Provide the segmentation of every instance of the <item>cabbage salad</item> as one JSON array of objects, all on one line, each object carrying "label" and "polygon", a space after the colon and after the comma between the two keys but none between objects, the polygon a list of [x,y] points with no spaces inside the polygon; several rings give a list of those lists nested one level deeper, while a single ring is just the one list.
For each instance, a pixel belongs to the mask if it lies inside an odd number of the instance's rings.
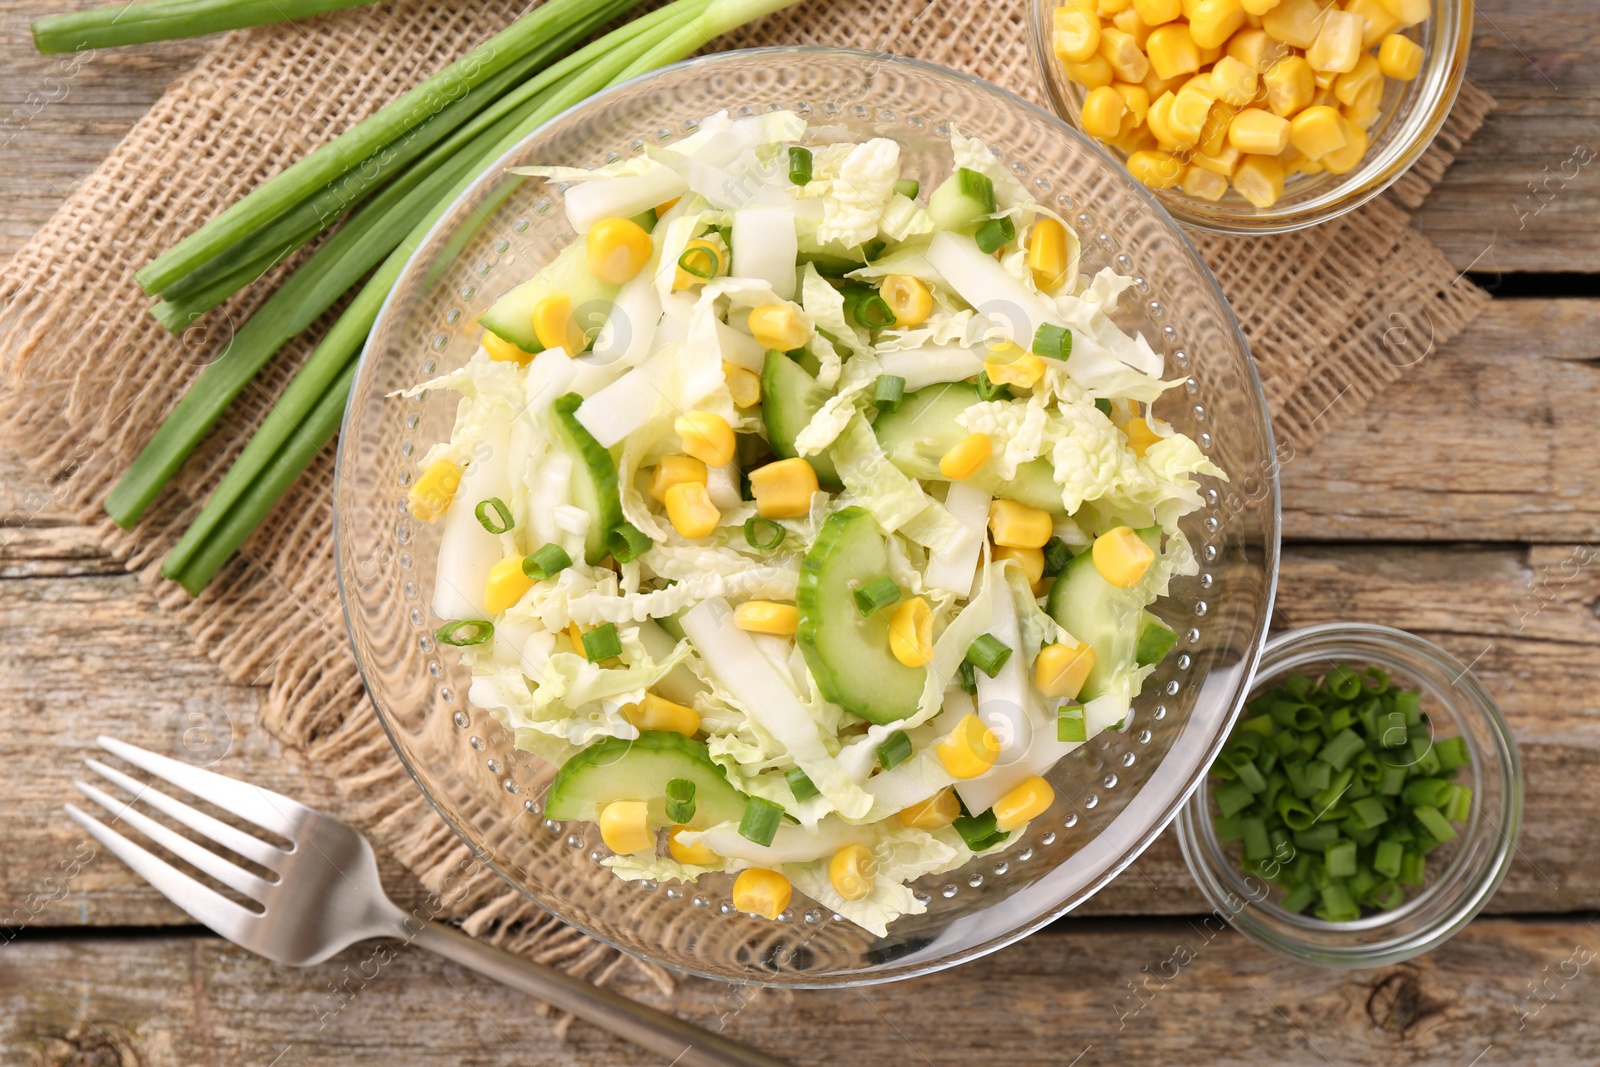
[{"label": "cabbage salad", "polygon": [[797,892],[881,937],[896,917],[926,910],[909,884],[1011,846],[1055,801],[1048,774],[1066,754],[1125,719],[1142,682],[1177,640],[1160,611],[1171,578],[1197,570],[1177,520],[1201,505],[1199,476],[1225,477],[1191,440],[1151,414],[1166,389],[1161,355],[1112,320],[1131,278],[1079,272],[1078,237],[979,142],[952,132],[953,174],[914,173],[895,139],[863,140],[782,110],[748,117],[711,114],[685,140],[592,170],[534,166],[521,171],[557,183],[577,239],[482,316],[482,346],[463,367],[409,391],[449,389],[461,394],[452,436],[431,448],[409,494],[413,514],[441,526],[433,609],[473,675],[468,699],[514,732],[517,745],[559,767],[543,803],[548,819],[596,823],[619,878],[691,883],[713,871],[733,873],[732,900],[743,911],[777,918]]}]

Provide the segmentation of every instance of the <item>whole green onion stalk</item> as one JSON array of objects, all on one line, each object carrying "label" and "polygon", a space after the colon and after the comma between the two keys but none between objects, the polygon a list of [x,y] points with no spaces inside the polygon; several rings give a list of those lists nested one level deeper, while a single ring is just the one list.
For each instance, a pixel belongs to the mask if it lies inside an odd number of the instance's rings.
[{"label": "whole green onion stalk", "polygon": [[229,30],[302,18],[375,2],[371,0],[150,0],[140,3],[125,3],[102,8],[45,17],[35,21],[31,28],[38,52],[46,54],[115,47],[205,35]]}]

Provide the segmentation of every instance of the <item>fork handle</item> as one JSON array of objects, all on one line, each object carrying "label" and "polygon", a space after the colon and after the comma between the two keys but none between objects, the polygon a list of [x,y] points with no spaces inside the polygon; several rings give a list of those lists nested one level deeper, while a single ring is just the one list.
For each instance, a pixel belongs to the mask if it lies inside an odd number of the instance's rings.
[{"label": "fork handle", "polygon": [[419,929],[412,942],[498,982],[523,991],[644,1048],[655,1051],[680,1067],[792,1067],[782,1061],[559,970],[518,957],[472,938],[451,926],[430,922]]}]

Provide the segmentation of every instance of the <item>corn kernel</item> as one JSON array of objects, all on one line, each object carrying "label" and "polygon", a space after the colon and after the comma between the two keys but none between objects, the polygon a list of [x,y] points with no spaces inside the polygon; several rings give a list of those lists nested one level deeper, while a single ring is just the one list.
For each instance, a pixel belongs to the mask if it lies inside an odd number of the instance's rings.
[{"label": "corn kernel", "polygon": [[1061,643],[1053,643],[1041,649],[1035,661],[1035,683],[1040,692],[1048,697],[1076,699],[1095,664],[1095,652],[1086,644],[1069,645]]},{"label": "corn kernel", "polygon": [[590,274],[606,284],[620,285],[633,278],[648,262],[653,252],[652,236],[631,219],[612,217],[598,220],[586,234],[586,261]]},{"label": "corn kernel", "polygon": [[1200,47],[1200,56],[1202,68],[1207,68],[1211,66],[1224,55],[1224,46],[1220,45],[1209,47]]},{"label": "corn kernel", "polygon": [[575,621],[571,621],[564,632],[567,637],[573,652],[580,655],[585,654],[582,638],[587,629]]},{"label": "corn kernel", "polygon": [[1343,147],[1323,155],[1318,161],[1328,172],[1338,175],[1347,173],[1354,168],[1365,154],[1369,145],[1369,135],[1365,129],[1345,118],[1345,131],[1348,139]]},{"label": "corn kernel", "polygon": [[1186,78],[1183,74],[1173,78],[1162,78],[1152,69],[1139,84],[1146,90],[1151,103],[1167,92],[1176,92]]},{"label": "corn kernel", "polygon": [[1258,75],[1263,74],[1288,54],[1288,47],[1271,37],[1266,31],[1258,28],[1245,28],[1235,33],[1226,44],[1226,54],[1256,71]]},{"label": "corn kernel", "polygon": [[965,436],[947,451],[940,459],[939,468],[942,477],[953,480],[963,480],[972,476],[988,461],[993,451],[993,443],[987,435],[980,433],[972,433]]},{"label": "corn kernel", "polygon": [[525,363],[532,359],[533,355],[486,329],[481,339],[481,344],[492,361]]},{"label": "corn kernel", "polygon": [[1291,56],[1277,62],[1261,79],[1267,90],[1267,102],[1272,113],[1288,119],[1310,104],[1315,91],[1314,72],[1308,63],[1301,56]]},{"label": "corn kernel", "polygon": [[1206,122],[1215,101],[1208,83],[1200,86],[1187,85],[1176,94],[1166,117],[1170,128],[1179,140],[1190,145],[1198,144],[1206,127]]},{"label": "corn kernel", "polygon": [[1015,547],[1036,548],[1042,547],[1053,534],[1053,520],[1049,513],[1011,500],[997,499],[991,502],[988,524],[995,544]]},{"label": "corn kernel", "polygon": [[1229,177],[1191,163],[1185,170],[1181,187],[1186,194],[1208,201],[1217,202],[1229,189]]},{"label": "corn kernel", "polygon": [[1340,74],[1335,81],[1333,87],[1334,96],[1341,104],[1350,105],[1357,101],[1370,85],[1377,84],[1381,88],[1383,81],[1383,74],[1378,58],[1364,52],[1351,70]]},{"label": "corn kernel", "polygon": [[1255,98],[1259,85],[1259,76],[1254,68],[1231,56],[1224,56],[1215,63],[1210,72],[1212,89],[1217,93],[1217,99],[1237,108],[1245,106]]},{"label": "corn kernel", "polygon": [[1126,166],[1132,176],[1151,188],[1164,189],[1174,186],[1181,180],[1183,165],[1170,153],[1163,151],[1144,151],[1135,153],[1128,158]]},{"label": "corn kernel", "polygon": [[1027,262],[1035,283],[1042,290],[1049,291],[1061,286],[1069,266],[1067,233],[1062,223],[1048,216],[1042,216],[1034,222],[1027,238]]},{"label": "corn kernel", "polygon": [[691,738],[700,730],[700,717],[694,709],[647,692],[640,702],[623,705],[620,710],[624,718],[639,730],[677,733]]},{"label": "corn kernel", "polygon": [[992,383],[1016,386],[1020,388],[1030,388],[1043,378],[1046,368],[1044,360],[1036,354],[1029,352],[1010,342],[990,346],[985,358],[984,368]]},{"label": "corn kernel", "polygon": [[664,504],[667,490],[676,484],[691,483],[707,484],[707,466],[702,461],[686,455],[668,455],[661,457],[652,473],[646,490],[652,498]]},{"label": "corn kernel", "polygon": [[1130,119],[1136,127],[1144,124],[1151,100],[1151,95],[1144,85],[1124,82],[1114,82],[1112,86],[1123,98]]},{"label": "corn kernel", "polygon": [[1139,126],[1109,143],[1123,153],[1130,155],[1136,152],[1160,150],[1161,146],[1159,142],[1147,127]]},{"label": "corn kernel", "polygon": [[1400,81],[1411,81],[1420,74],[1424,50],[1415,42],[1399,34],[1391,34],[1383,38],[1379,49],[1378,60],[1382,74]]},{"label": "corn kernel", "polygon": [[1222,46],[1244,24],[1245,12],[1239,0],[1198,0],[1191,9],[1190,28],[1195,43],[1202,48],[1214,48]]},{"label": "corn kernel", "polygon": [[1248,16],[1262,16],[1278,4],[1281,0],[1241,0],[1241,5]]},{"label": "corn kernel", "polygon": [[411,514],[420,521],[432,523],[444,514],[452,502],[461,482],[461,469],[455,464],[446,460],[439,460],[429,466],[410,488],[407,495],[408,503]]},{"label": "corn kernel", "polygon": [[1345,10],[1360,17],[1363,21],[1362,45],[1363,49],[1371,48],[1400,25],[1398,19],[1393,16],[1381,0],[1347,0]]},{"label": "corn kernel", "polygon": [[484,596],[484,609],[491,615],[500,614],[516,604],[534,584],[531,578],[527,577],[522,568],[523,558],[519,555],[504,558],[492,566],[487,577]]},{"label": "corn kernel", "polygon": [[709,268],[710,276],[703,278],[683,268],[681,255],[679,265],[676,269],[672,289],[676,291],[692,288],[703,284],[711,278],[727,274],[729,258],[728,251],[720,241],[707,238],[697,238],[686,243],[683,255],[695,252],[690,262],[698,268],[702,266]]},{"label": "corn kernel", "polygon": [[755,308],[749,314],[748,327],[755,340],[766,348],[786,352],[792,351],[805,345],[812,338],[812,326],[792,304],[786,303]]},{"label": "corn kernel", "polygon": [[598,820],[602,840],[611,851],[620,855],[629,855],[654,848],[655,837],[648,828],[648,804],[641,800],[620,800],[608,804],[600,811]]},{"label": "corn kernel", "polygon": [[722,367],[726,384],[730,395],[736,407],[743,408],[753,407],[761,401],[761,391],[760,376],[743,367],[723,361]]},{"label": "corn kernel", "polygon": [[721,859],[711,848],[702,841],[697,841],[692,845],[680,840],[680,834],[691,831],[691,827],[679,825],[673,827],[668,836],[668,850],[673,859],[682,864],[700,867],[711,867],[720,863]]},{"label": "corn kernel", "polygon": [[[1129,419],[1123,428],[1131,449],[1138,457],[1143,457],[1150,446],[1163,439],[1155,431],[1146,418],[1139,416]],[[1227,184],[1224,179],[1224,189]]]},{"label": "corn kernel", "polygon": [[684,452],[709,466],[721,467],[733,461],[736,453],[736,442],[734,432],[725,419],[711,412],[695,411],[675,419],[674,426],[682,441]]},{"label": "corn kernel", "polygon": [[897,605],[888,622],[888,638],[891,651],[898,661],[908,667],[921,667],[931,661],[933,655],[932,634],[932,611],[927,601],[921,597],[911,597]]},{"label": "corn kernel", "polygon": [[1127,112],[1126,104],[1122,96],[1112,86],[1104,86],[1090,91],[1086,97],[1080,113],[1080,123],[1084,131],[1091,136],[1103,140],[1113,139],[1119,135]]},{"label": "corn kernel", "polygon": [[815,471],[805,459],[796,457],[767,464],[750,472],[749,481],[759,516],[771,519],[802,517],[808,514],[812,497],[819,489]]},{"label": "corn kernel", "polygon": [[1344,147],[1348,140],[1345,121],[1337,109],[1326,106],[1314,106],[1306,109],[1294,117],[1290,124],[1290,144],[1306,157],[1314,160],[1319,159],[1328,153]]},{"label": "corn kernel", "polygon": [[663,202],[656,205],[653,210],[659,219],[679,203],[681,197],[674,197],[669,200]]},{"label": "corn kernel", "polygon": [[569,356],[582,352],[587,342],[574,314],[571,298],[566,293],[551,293],[537,302],[533,310],[534,330],[539,343],[547,349],[561,348]]},{"label": "corn kernel", "polygon": [[1100,43],[1101,25],[1097,16],[1074,7],[1060,7],[1054,13],[1052,40],[1052,50],[1065,62],[1084,63],[1096,54]]},{"label": "corn kernel", "polygon": [[1283,0],[1262,16],[1262,28],[1275,39],[1295,48],[1308,49],[1316,39],[1325,10],[1331,5],[1323,0]]},{"label": "corn kernel", "polygon": [[[1169,91],[1164,93],[1153,102],[1147,116],[1147,125],[1163,148],[1176,152],[1193,147],[1194,142],[1187,141],[1176,131],[1171,122],[1171,114],[1176,98],[1175,92]],[[1134,171],[1134,165],[1130,157],[1128,165],[1130,171]],[[1146,180],[1135,172],[1134,176]],[[1153,183],[1145,181],[1147,185]]]},{"label": "corn kernel", "polygon": [[1113,16],[1111,20],[1111,26],[1128,34],[1140,49],[1144,49],[1152,27],[1141,19],[1136,9],[1128,9]]},{"label": "corn kernel", "polygon": [[1382,85],[1374,85],[1362,94],[1354,104],[1347,105],[1340,109],[1344,117],[1351,123],[1360,128],[1368,130],[1376,124],[1382,113],[1380,105]]},{"label": "corn kernel", "polygon": [[1431,12],[1431,0],[1382,0],[1384,7],[1404,26],[1411,26],[1425,21]]},{"label": "corn kernel", "polygon": [[1197,152],[1191,159],[1191,168],[1197,168],[1215,173],[1227,179],[1231,178],[1242,156],[1238,149],[1226,144],[1221,151],[1213,155],[1203,152]]},{"label": "corn kernel", "polygon": [[928,830],[937,829],[951,824],[960,814],[960,804],[952,788],[946,788],[928,799],[913,805],[899,812],[898,817],[901,823],[909,827]]},{"label": "corn kernel", "polygon": [[1154,559],[1154,553],[1150,546],[1128,526],[1120,526],[1108,531],[1096,538],[1091,549],[1093,562],[1099,574],[1112,585],[1124,589],[1131,588],[1139,582]]},{"label": "corn kernel", "polygon": [[1207,115],[1196,150],[1196,154],[1215,157],[1223,153],[1228,147],[1228,132],[1240,109],[1218,100],[1211,108]]},{"label": "corn kernel", "polygon": [[1306,53],[1306,61],[1318,72],[1346,72],[1352,70],[1361,54],[1362,21],[1359,16],[1339,10],[1329,10],[1325,14],[1316,39]]},{"label": "corn kernel", "polygon": [[997,564],[1012,560],[1018,563],[1029,585],[1037,583],[1043,576],[1044,556],[1041,548],[1002,546],[996,546],[992,551],[992,558]]},{"label": "corn kernel", "polygon": [[1244,153],[1270,155],[1275,155],[1288,146],[1291,125],[1286,119],[1259,108],[1248,108],[1239,112],[1229,127],[1228,138],[1230,144]]},{"label": "corn kernel", "polygon": [[1132,0],[1097,0],[1096,7],[1096,13],[1102,17],[1111,17],[1131,7]]},{"label": "corn kernel", "polygon": [[1148,26],[1157,27],[1173,21],[1183,15],[1180,0],[1133,0],[1132,7],[1142,21]]},{"label": "corn kernel", "polygon": [[1054,790],[1043,777],[1033,776],[1024,781],[996,801],[993,808],[997,830],[1004,832],[1013,831],[1048,810],[1054,800]]},{"label": "corn kernel", "polygon": [[879,292],[895,316],[895,327],[899,329],[910,329],[921,325],[931,314],[933,306],[931,292],[920,279],[907,275],[890,275],[883,278]]},{"label": "corn kernel", "polygon": [[863,899],[870,894],[874,881],[873,872],[875,865],[871,851],[862,844],[854,843],[840,849],[831,857],[828,868],[829,879],[834,889],[844,899],[852,901]]},{"label": "corn kernel", "polygon": [[1150,68],[1148,61],[1132,35],[1112,27],[1102,28],[1099,53],[1107,62],[1118,79],[1133,82],[1141,81]]},{"label": "corn kernel", "polygon": [[1259,208],[1271,207],[1282,195],[1285,175],[1281,165],[1274,156],[1246,154],[1242,158],[1232,177],[1233,187],[1247,200]]},{"label": "corn kernel", "polygon": [[947,772],[956,779],[969,779],[982,774],[993,766],[999,754],[1000,741],[974,713],[967,713],[957,724],[935,747],[935,753]]},{"label": "corn kernel", "polygon": [[1200,67],[1200,52],[1186,24],[1176,23],[1159,27],[1152,31],[1146,43],[1151,68],[1160,78],[1169,79],[1187,73],[1198,71]]},{"label": "corn kernel", "polygon": [[677,533],[684,538],[692,540],[706,537],[716,530],[722,515],[711,499],[705,483],[686,482],[670,486],[664,496],[665,508],[669,519]]},{"label": "corn kernel", "polygon": [[1110,85],[1113,81],[1115,76],[1111,66],[1104,56],[1098,53],[1082,63],[1063,61],[1063,69],[1070,80],[1089,89]]},{"label": "corn kernel", "polygon": [[743,871],[736,877],[732,892],[732,900],[737,910],[775,920],[788,906],[792,897],[792,886],[785,876],[776,871],[758,868],[751,868]]},{"label": "corn kernel", "polygon": [[797,632],[799,619],[797,605],[759,600],[741,602],[735,609],[735,623],[740,629],[750,632],[781,636],[792,636]]}]

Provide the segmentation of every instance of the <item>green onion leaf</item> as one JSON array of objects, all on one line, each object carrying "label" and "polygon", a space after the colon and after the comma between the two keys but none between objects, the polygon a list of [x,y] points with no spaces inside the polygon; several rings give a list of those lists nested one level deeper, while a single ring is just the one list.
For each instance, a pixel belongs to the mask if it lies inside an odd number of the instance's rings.
[{"label": "green onion leaf", "polygon": [[740,835],[761,846],[768,846],[772,843],[783,813],[782,807],[775,803],[760,797],[750,797],[747,801],[739,826]]},{"label": "green onion leaf", "polygon": [[1010,833],[998,832],[997,821],[992,808],[978,815],[963,815],[954,820],[953,826],[973,852],[981,852],[1005,840]]},{"label": "green onion leaf", "polygon": [[874,294],[862,297],[854,306],[854,318],[859,325],[869,329],[881,329],[893,326],[897,321],[897,316],[882,295]]},{"label": "green onion leaf", "polygon": [[[1031,350],[1039,356],[1065,361],[1070,355],[1072,347],[1072,336],[1069,329],[1045,322],[1037,328]],[[1108,410],[1110,406],[1109,401],[1105,401]],[[1109,415],[1109,410],[1104,412]]]},{"label": "green onion leaf", "polygon": [[976,231],[974,237],[980,251],[990,256],[1015,238],[1016,233],[1014,224],[1009,216],[1003,216],[984,221]]},{"label": "green onion leaf", "polygon": [[515,524],[509,508],[498,496],[477,503],[475,510],[477,520],[487,532],[497,535],[508,533]]},{"label": "green onion leaf", "polygon": [[1052,536],[1043,547],[1044,564],[1043,577],[1054,577],[1059,575],[1066,565],[1074,557],[1070,549],[1058,536]]},{"label": "green onion leaf", "polygon": [[1113,406],[1111,402],[1108,398],[1096,398],[1094,402],[1096,409],[1102,414],[1109,418],[1113,412]]},{"label": "green onion leaf", "polygon": [[785,774],[786,780],[796,801],[803,802],[820,795],[820,791],[804,771],[797,767],[789,770]]},{"label": "green onion leaf", "polygon": [[882,609],[895,603],[900,599],[902,590],[892,577],[881,576],[856,588],[853,595],[859,611],[863,616],[869,616]]},{"label": "green onion leaf", "polygon": [[1071,702],[1059,707],[1057,713],[1057,740],[1064,743],[1083,742],[1087,740],[1084,708],[1081,703]]},{"label": "green onion leaf", "polygon": [[977,376],[976,383],[978,394],[981,400],[986,402],[1009,398],[1011,393],[1007,385],[995,385],[985,371],[981,371]]},{"label": "green onion leaf", "polygon": [[789,175],[791,183],[798,186],[802,186],[809,183],[812,179],[813,167],[813,153],[809,149],[799,146],[792,146],[789,150]]},{"label": "green onion leaf", "polygon": [[439,628],[434,635],[440,643],[457,647],[467,647],[481,644],[493,637],[494,627],[491,622],[480,620],[462,620],[449,623]]},{"label": "green onion leaf", "polygon": [[977,690],[976,679],[976,669],[972,663],[964,659],[958,666],[958,675],[961,688],[969,695],[975,695]]},{"label": "green onion leaf", "polygon": [[667,819],[679,825],[689,823],[694,817],[696,809],[695,798],[696,786],[693,781],[685,779],[672,779],[667,782],[665,789],[665,807]]},{"label": "green onion leaf", "polygon": [[596,663],[618,656],[622,651],[615,624],[608,622],[582,634],[582,642],[585,658]]},{"label": "green onion leaf", "polygon": [[913,749],[911,740],[905,730],[897,730],[890,734],[878,747],[876,755],[879,764],[885,771],[904,762],[911,757]]},{"label": "green onion leaf", "polygon": [[522,568],[524,575],[535,581],[548,580],[572,565],[572,559],[562,546],[550,542],[523,559]]},{"label": "green onion leaf", "polygon": [[654,543],[650,538],[631,523],[623,522],[609,532],[606,544],[608,552],[620,563],[631,562],[653,547]]},{"label": "green onion leaf", "polygon": [[774,550],[785,540],[786,528],[773,520],[753,515],[743,524],[744,534],[747,544],[754,548],[762,550]]},{"label": "green onion leaf", "polygon": [[722,263],[720,254],[713,248],[701,244],[687,248],[678,258],[678,267],[694,277],[704,280],[712,279],[719,274]]},{"label": "green onion leaf", "polygon": [[887,414],[898,410],[903,398],[906,381],[902,376],[882,374],[876,379],[872,401],[873,405],[880,411]]},{"label": "green onion leaf", "polygon": [[994,678],[1010,657],[1013,650],[991,634],[985,633],[974,640],[966,652],[965,660],[990,677]]}]

